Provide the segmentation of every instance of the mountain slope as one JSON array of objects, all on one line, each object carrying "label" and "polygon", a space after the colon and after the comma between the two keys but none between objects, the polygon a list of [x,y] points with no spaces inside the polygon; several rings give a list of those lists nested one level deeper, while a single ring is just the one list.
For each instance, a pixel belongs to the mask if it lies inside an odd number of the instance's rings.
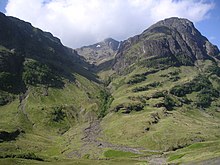
[{"label": "mountain slope", "polygon": [[160,63],[156,58],[162,58],[167,59],[168,63],[178,66],[183,65],[193,65],[196,60],[205,59],[210,59],[210,56],[219,56],[219,52],[218,48],[210,43],[194,26],[191,22],[185,19],[174,18],[170,18],[159,22],[153,25],[141,34],[130,38],[122,43],[116,56],[116,61],[114,66],[113,66],[115,70],[119,71],[123,71],[125,67],[127,67],[135,62],[141,65],[148,65],[149,62],[154,65],[155,61],[158,61],[160,65]]},{"label": "mountain slope", "polygon": [[0,158],[12,158],[38,160],[48,160],[57,155],[63,158],[62,152],[66,146],[71,145],[66,143],[71,138],[63,134],[74,128],[78,135],[69,134],[77,139],[80,146],[81,144],[80,139],[83,134],[80,129],[86,127],[89,122],[98,118],[103,110],[101,107],[105,99],[101,97],[105,91],[94,73],[88,70],[89,64],[82,59],[75,51],[62,45],[59,39],[53,36],[49,33],[33,27],[30,23],[25,22],[16,18],[6,16],[0,13],[0,107],[0,116],[2,116],[0,123]]},{"label": "mountain slope", "polygon": [[[158,154],[158,159],[165,159],[160,153],[167,156],[166,162],[177,163],[203,160],[212,157],[219,157],[219,128],[216,127],[220,122],[218,106],[220,102],[219,93],[220,84],[219,63],[217,59],[219,55],[219,51],[217,47],[213,45],[195,29],[192,23],[185,19],[171,18],[159,22],[152,26],[141,34],[123,41],[115,58],[115,62],[112,66],[112,70],[102,71],[98,75],[107,78],[108,87],[111,92],[114,99],[112,103],[107,116],[102,120],[101,124],[103,131],[102,140],[111,143],[124,146],[139,147],[148,154],[153,152]],[[154,161],[155,157],[150,157],[149,160]],[[206,145],[211,145],[212,147],[208,149]],[[202,146],[197,148],[192,148],[195,146]],[[213,143],[217,146],[213,148]],[[190,154],[192,152],[197,154]]]}]

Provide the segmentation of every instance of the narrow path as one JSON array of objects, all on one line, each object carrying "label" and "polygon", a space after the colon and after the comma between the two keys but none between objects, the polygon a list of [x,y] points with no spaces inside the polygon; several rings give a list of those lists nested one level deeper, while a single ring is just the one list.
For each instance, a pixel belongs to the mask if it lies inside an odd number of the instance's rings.
[{"label": "narrow path", "polygon": [[18,107],[19,110],[20,108],[20,110],[24,116],[26,120],[27,120],[32,123],[30,119],[29,120],[28,115],[25,108],[26,104],[26,101],[29,95],[29,88],[25,93],[19,96],[19,103],[20,103]]}]

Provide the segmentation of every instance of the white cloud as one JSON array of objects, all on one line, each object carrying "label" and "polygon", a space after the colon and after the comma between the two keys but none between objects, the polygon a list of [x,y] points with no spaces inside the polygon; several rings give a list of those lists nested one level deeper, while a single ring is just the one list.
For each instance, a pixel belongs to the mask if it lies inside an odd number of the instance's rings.
[{"label": "white cloud", "polygon": [[47,31],[51,32],[56,36],[60,38],[64,44],[73,48],[94,43],[108,37],[112,37],[119,40],[123,40],[133,35],[140,33],[152,24],[162,19],[175,16],[187,18],[195,22],[201,21],[207,17],[210,10],[214,7],[213,3],[202,0],[30,0],[9,0],[6,10],[6,14],[17,17],[26,21],[30,22],[35,26]]}]

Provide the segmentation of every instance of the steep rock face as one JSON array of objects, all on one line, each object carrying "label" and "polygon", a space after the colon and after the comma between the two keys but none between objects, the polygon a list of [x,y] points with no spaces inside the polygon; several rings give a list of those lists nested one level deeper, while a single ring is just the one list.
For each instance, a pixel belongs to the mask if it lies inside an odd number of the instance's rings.
[{"label": "steep rock face", "polygon": [[76,52],[62,45],[62,44],[58,38],[54,37],[51,33],[47,32],[45,32],[39,29],[34,27],[29,23],[18,19],[13,17],[8,17],[1,13],[0,14],[0,25],[1,23],[0,30],[1,35],[0,38],[0,44],[10,50],[15,50],[13,51],[18,52],[24,56],[28,58],[33,58],[37,60],[41,59],[42,58],[45,60],[51,60],[51,59],[60,61],[62,63],[66,62],[70,64],[69,61],[74,61],[79,62],[79,57],[76,53]]},{"label": "steep rock face", "polygon": [[113,58],[118,49],[119,45],[119,42],[111,38],[108,38],[103,41],[92,45],[86,46],[76,49],[79,55],[83,56],[89,63],[93,64],[98,65]]},{"label": "steep rock face", "polygon": [[169,61],[172,61],[174,65],[193,65],[196,60],[203,59],[209,59],[215,56],[218,58],[219,52],[218,48],[210,43],[208,39],[201,35],[201,33],[194,27],[193,23],[186,19],[182,19],[174,17],[160,21],[150,27],[141,34],[128,39],[128,40],[123,41],[116,56],[115,63],[113,68],[118,71],[122,70],[132,64],[151,58],[169,58]]},{"label": "steep rock face", "polygon": [[63,80],[67,80],[70,82],[74,82],[75,78],[74,74],[77,73],[82,76],[89,79],[94,81],[98,81],[95,76],[92,72],[88,71],[89,64],[82,59],[77,53],[76,51],[67,47],[63,46],[59,39],[55,37],[49,32],[45,32],[37,28],[33,27],[30,23],[17,19],[17,18],[5,16],[4,14],[0,13],[0,83],[0,105],[3,105],[7,103],[6,95],[12,94],[16,94],[25,93],[29,85],[43,85],[49,87],[63,88],[64,84]]}]

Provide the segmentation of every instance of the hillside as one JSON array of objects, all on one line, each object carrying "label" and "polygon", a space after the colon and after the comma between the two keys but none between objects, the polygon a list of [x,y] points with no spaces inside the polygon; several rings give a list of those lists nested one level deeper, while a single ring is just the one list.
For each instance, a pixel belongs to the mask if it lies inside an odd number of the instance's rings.
[{"label": "hillside", "polygon": [[1,150],[0,155],[1,158],[19,158],[37,160],[52,159],[65,150],[65,144],[68,138],[62,134],[76,127],[77,136],[75,136],[77,142],[82,134],[80,129],[86,127],[88,122],[97,118],[101,113],[102,109],[100,108],[104,101],[101,94],[106,92],[99,83],[96,75],[87,69],[89,65],[87,62],[83,61],[81,57],[77,55],[75,51],[62,45],[59,39],[48,33],[34,27],[29,23],[23,21],[12,17],[7,17],[3,14],[0,14],[0,78],[0,114],[2,117],[0,121],[0,146]]},{"label": "hillside", "polygon": [[139,35],[130,38],[120,43],[112,39],[107,39],[99,43],[74,50],[63,46],[59,39],[50,34],[34,27],[30,24],[18,19],[0,14],[0,103],[0,114],[2,118],[0,122],[0,164],[120,164],[160,164],[185,163],[194,164],[202,162],[210,163],[219,162],[220,152],[220,109],[220,72],[219,61],[220,53],[217,47],[211,44],[194,26],[189,20],[177,18],[169,18],[154,24]]},{"label": "hillside", "polygon": [[217,47],[213,45],[194,27],[193,23],[185,19],[171,18],[159,22],[151,26],[141,34],[130,38],[122,42],[111,69],[102,71],[98,73],[100,77],[104,78],[108,88],[111,92],[114,99],[109,109],[107,116],[102,120],[101,125],[103,132],[101,139],[110,143],[124,146],[137,147],[140,152],[147,154],[156,154],[157,156],[148,157],[148,162],[153,162],[156,160],[165,160],[170,163],[193,162],[219,157],[219,116],[219,89],[220,85],[219,64],[219,51]]}]

